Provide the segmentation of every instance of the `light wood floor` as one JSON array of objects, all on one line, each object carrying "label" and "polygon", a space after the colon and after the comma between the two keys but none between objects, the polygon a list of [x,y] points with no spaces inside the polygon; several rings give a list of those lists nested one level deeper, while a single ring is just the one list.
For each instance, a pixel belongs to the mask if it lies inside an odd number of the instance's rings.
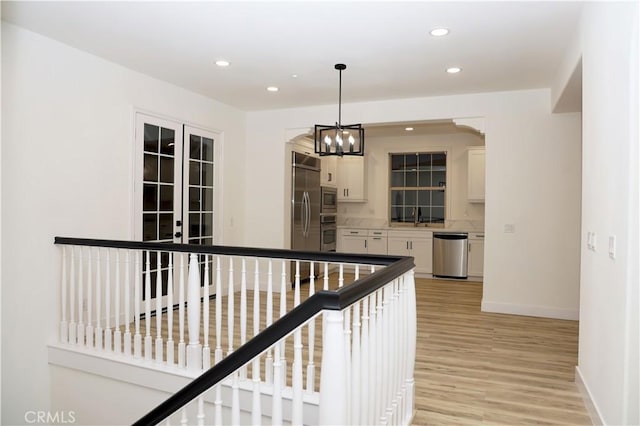
[{"label": "light wood floor", "polygon": [[[416,279],[417,313],[417,349],[415,371],[415,425],[473,425],[484,424],[507,425],[540,424],[571,425],[587,425],[591,423],[574,381],[574,369],[577,364],[578,322],[571,321],[486,313],[480,312],[482,283],[424,279]],[[316,320],[316,389],[319,383],[319,357],[321,346],[321,322]],[[222,346],[226,354],[227,345],[226,312],[224,312]],[[279,317],[279,297],[274,294],[274,318]],[[307,358],[307,330],[303,334],[305,366]],[[292,337],[287,342],[287,358],[292,359]],[[252,294],[248,291],[248,315],[251,319]],[[214,303],[212,299],[210,313],[212,328],[214,323]],[[239,344],[239,325],[235,329],[235,349]],[[293,290],[288,295],[287,307],[292,307],[293,295]],[[235,316],[239,316],[239,300],[235,299]],[[215,345],[214,329],[210,336],[210,345]],[[304,300],[309,289],[304,285],[302,291]],[[287,373],[289,385],[291,381],[290,365]],[[334,276],[330,288],[337,287]],[[155,318],[151,327],[155,337]],[[251,336],[252,325],[248,325],[247,330]],[[266,297],[262,296],[261,301],[264,308]],[[174,328],[174,339],[179,338]]]},{"label": "light wood floor", "polygon": [[574,381],[574,369],[577,364],[578,322],[479,312],[483,286],[478,283],[416,279],[418,328],[416,367],[416,413],[413,424],[420,425],[496,424],[505,425],[528,424],[587,425],[591,423]]}]

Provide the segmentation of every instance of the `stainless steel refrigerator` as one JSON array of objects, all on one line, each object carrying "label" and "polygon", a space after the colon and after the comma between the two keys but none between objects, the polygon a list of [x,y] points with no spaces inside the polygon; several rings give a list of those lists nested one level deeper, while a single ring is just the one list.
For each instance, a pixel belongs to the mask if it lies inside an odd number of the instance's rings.
[{"label": "stainless steel refrigerator", "polygon": [[[292,152],[292,177],[291,250],[320,251],[320,159],[296,152]],[[310,274],[310,266],[308,261],[300,264],[301,280],[308,279]],[[292,280],[296,271],[293,265],[291,273]],[[314,274],[317,275],[317,269]]]}]

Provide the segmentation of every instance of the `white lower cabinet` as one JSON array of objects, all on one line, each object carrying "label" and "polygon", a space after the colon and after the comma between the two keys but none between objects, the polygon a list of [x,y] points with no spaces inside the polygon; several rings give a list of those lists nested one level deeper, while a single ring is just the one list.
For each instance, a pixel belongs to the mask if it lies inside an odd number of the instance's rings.
[{"label": "white lower cabinet", "polygon": [[400,231],[390,230],[387,235],[388,237],[387,246],[389,255],[413,256],[416,267],[415,271],[418,273],[432,273],[432,254],[433,246],[432,232],[428,231]]},{"label": "white lower cabinet", "polygon": [[346,253],[372,254],[387,255],[387,230],[346,229],[342,229],[338,234],[337,245],[337,252]]},{"label": "white lower cabinet", "polygon": [[483,277],[484,251],[484,234],[480,233],[469,233],[468,250],[468,276]]},{"label": "white lower cabinet", "polygon": [[367,248],[367,243],[368,231],[360,229],[344,229],[338,233],[336,252],[347,253],[364,254],[368,253]]},{"label": "white lower cabinet", "polygon": [[381,230],[368,230],[367,243],[368,254],[387,255],[387,231]]}]

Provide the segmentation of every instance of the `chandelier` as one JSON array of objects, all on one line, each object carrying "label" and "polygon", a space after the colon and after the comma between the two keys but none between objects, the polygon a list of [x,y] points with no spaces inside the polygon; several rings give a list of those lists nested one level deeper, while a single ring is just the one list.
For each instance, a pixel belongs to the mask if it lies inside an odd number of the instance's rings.
[{"label": "chandelier", "polygon": [[335,155],[339,156],[348,155],[353,155],[364,156],[364,129],[361,124],[345,125],[341,124],[341,101],[342,71],[346,69],[346,64],[336,64],[334,68],[339,71],[339,91],[338,120],[335,125],[331,126],[327,125],[315,125],[314,138],[314,142],[315,152],[321,156]]}]

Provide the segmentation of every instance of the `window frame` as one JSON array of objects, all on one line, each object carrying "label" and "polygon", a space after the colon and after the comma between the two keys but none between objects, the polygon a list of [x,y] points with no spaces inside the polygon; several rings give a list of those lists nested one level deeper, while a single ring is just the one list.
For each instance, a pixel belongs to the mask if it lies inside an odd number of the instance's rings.
[{"label": "window frame", "polygon": [[[430,213],[427,221],[419,221],[417,226],[439,228],[444,228],[447,219],[448,207],[448,197],[447,190],[449,175],[449,169],[448,154],[447,150],[439,149],[438,150],[399,152],[388,152],[388,192],[387,213],[389,225],[393,227],[413,227],[417,224],[413,221],[405,221],[394,219],[393,209],[400,206],[393,204],[394,191],[434,191],[443,192],[442,204],[434,205],[430,194],[428,205],[430,210],[434,208],[443,208],[443,217],[441,222],[432,222]],[[419,161],[416,161],[415,171],[416,175],[415,182],[415,186],[411,185],[407,186],[404,180],[404,186],[394,186],[394,156],[405,156],[405,168],[407,167],[406,157],[412,155],[444,155],[444,184],[433,185],[433,180],[431,180],[430,185],[419,185],[420,181],[419,174],[426,171],[418,169]],[[414,212],[422,206],[419,194],[416,194],[415,200],[412,206],[408,206],[404,198],[401,205],[403,209],[411,208]],[[430,169],[430,179],[434,178],[433,174],[434,170]],[[415,170],[402,170],[405,174],[405,180],[407,171],[413,172]],[[402,217],[408,217],[403,213]]]}]

